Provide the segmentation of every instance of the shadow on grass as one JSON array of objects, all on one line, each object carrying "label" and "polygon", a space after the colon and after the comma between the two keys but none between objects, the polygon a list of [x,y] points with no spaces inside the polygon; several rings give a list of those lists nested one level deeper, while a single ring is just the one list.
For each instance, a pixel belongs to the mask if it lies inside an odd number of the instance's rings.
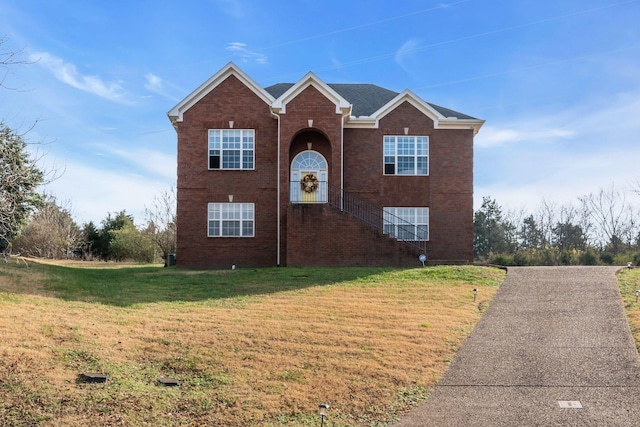
[{"label": "shadow on grass", "polygon": [[[389,268],[296,268],[291,267],[229,270],[210,270],[206,271],[156,267],[129,267],[112,269],[96,268],[79,268],[31,263],[31,267],[10,266],[5,268],[0,264],[1,273],[7,274],[7,269],[12,270],[20,269],[20,286],[16,293],[52,296],[69,301],[92,302],[124,307],[139,304],[161,302],[185,302],[230,299],[295,290],[359,279],[365,280],[370,276],[399,269]],[[16,292],[15,288],[10,292]]]}]

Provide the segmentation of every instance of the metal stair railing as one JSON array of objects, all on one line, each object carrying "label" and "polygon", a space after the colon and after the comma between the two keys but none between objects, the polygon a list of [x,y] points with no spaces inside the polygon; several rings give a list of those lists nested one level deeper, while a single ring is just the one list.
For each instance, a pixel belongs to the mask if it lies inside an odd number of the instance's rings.
[{"label": "metal stair railing", "polygon": [[[419,227],[397,216],[383,210],[384,209],[325,181],[318,183],[317,198],[292,198],[293,203],[327,203],[336,208],[371,226],[385,234],[421,251],[426,254],[426,242],[428,238],[428,228]],[[291,181],[291,194],[298,194],[300,190],[300,181]]]}]

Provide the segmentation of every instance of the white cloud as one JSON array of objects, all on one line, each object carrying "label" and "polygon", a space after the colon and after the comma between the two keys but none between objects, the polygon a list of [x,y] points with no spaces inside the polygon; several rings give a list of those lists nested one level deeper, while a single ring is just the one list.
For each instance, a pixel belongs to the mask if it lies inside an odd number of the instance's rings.
[{"label": "white cloud", "polygon": [[612,94],[605,99],[591,101],[588,107],[583,105],[545,116],[520,117],[518,121],[508,125],[483,128],[476,138],[475,187],[475,207],[479,207],[483,196],[489,196],[497,200],[499,204],[512,209],[526,208],[535,209],[543,199],[556,200],[561,204],[576,202],[578,197],[598,191],[614,182],[617,187],[632,185],[639,179],[640,146],[637,142],[640,123],[635,117],[640,117],[640,97],[637,90],[631,92]]},{"label": "white cloud", "polygon": [[[156,179],[132,172],[120,172],[74,162],[67,162],[65,167],[64,174],[58,179],[47,185],[46,190],[57,197],[60,201],[70,202],[74,216],[79,223],[94,221],[97,225],[107,214],[124,210],[133,215],[136,223],[140,225],[144,222],[144,208],[152,205],[154,197],[174,183],[175,179],[162,178]],[[101,161],[96,159],[96,165]]]},{"label": "white cloud", "polygon": [[419,42],[414,39],[408,39],[396,52],[394,58],[397,63],[402,67],[408,56],[417,50],[419,46]]},{"label": "white cloud", "polygon": [[420,43],[417,39],[409,39],[397,50],[393,58],[400,68],[413,77],[419,79],[422,77],[416,73],[412,69],[411,62],[414,56],[413,54],[419,49]]},{"label": "white cloud", "polygon": [[558,139],[566,139],[573,138],[576,134],[573,130],[560,128],[540,129],[522,129],[518,130],[511,128],[509,129],[484,126],[476,138],[475,145],[482,148],[501,146],[522,142],[548,143]]},{"label": "white cloud", "polygon": [[162,79],[159,77],[151,73],[148,73],[145,77],[147,81],[146,85],[145,83],[145,88],[152,91],[158,91],[162,90]]},{"label": "white cloud", "polygon": [[[177,102],[179,99],[175,97],[168,94],[165,89],[165,81],[161,78],[151,73],[145,75],[146,82],[144,88],[150,91]],[[168,86],[176,87],[172,85]]]},{"label": "white cloud", "polygon": [[156,150],[144,149],[133,150],[129,149],[126,150],[112,149],[106,146],[101,148],[126,160],[141,169],[153,174],[169,179],[175,180],[177,171],[177,160],[175,154],[167,154]]},{"label": "white cloud", "polygon": [[252,61],[261,64],[267,64],[268,60],[267,56],[263,54],[257,52],[251,51],[247,48],[247,44],[240,42],[231,42],[226,46],[226,50],[231,52],[235,55],[239,57],[242,61],[246,63]]},{"label": "white cloud", "polygon": [[46,52],[36,52],[29,55],[29,60],[37,63],[51,71],[55,78],[66,84],[75,88],[109,100],[127,104],[131,103],[127,95],[120,82],[105,82],[101,77],[90,75],[84,75],[79,72],[74,64],[68,63],[62,59],[50,54]]}]

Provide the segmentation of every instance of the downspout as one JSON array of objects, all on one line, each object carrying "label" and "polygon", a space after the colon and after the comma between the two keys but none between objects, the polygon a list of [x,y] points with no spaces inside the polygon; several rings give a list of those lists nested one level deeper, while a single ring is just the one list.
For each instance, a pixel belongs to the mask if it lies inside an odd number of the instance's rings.
[{"label": "downspout", "polygon": [[344,185],[344,115],[341,121],[341,132],[340,155],[341,159],[340,166],[340,172],[341,176],[340,185],[340,210],[343,211]]},{"label": "downspout", "polygon": [[280,156],[281,156],[280,149],[280,115],[275,113],[271,110],[272,116],[276,119],[278,124],[277,139],[277,213],[276,217],[277,223],[277,259],[276,259],[278,268],[281,264],[281,198],[280,171],[281,167]]},{"label": "downspout", "polygon": [[340,210],[343,211],[344,191],[344,133],[345,123],[351,113],[351,108],[348,109],[350,110],[346,113],[347,114],[343,113],[341,123],[341,145],[340,147],[341,151],[340,156],[341,154],[341,172],[340,195]]}]

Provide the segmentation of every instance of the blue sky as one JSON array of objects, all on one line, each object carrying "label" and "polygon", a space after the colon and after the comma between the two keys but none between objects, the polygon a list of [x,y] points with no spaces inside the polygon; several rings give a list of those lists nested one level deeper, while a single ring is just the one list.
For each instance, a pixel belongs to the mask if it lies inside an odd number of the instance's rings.
[{"label": "blue sky", "polygon": [[30,141],[43,141],[44,162],[65,172],[46,189],[71,205],[78,222],[101,221],[108,213],[126,209],[141,224],[145,206],[150,206],[154,196],[176,182],[176,135],[166,115],[168,110],[231,60],[261,85],[297,81],[311,70],[327,83],[372,83],[397,91],[410,89],[425,100],[486,120],[475,142],[475,207],[485,195],[494,198],[506,209],[535,209],[543,199],[564,204],[614,183],[618,187],[638,185],[640,156],[640,0],[539,0],[353,1],[313,0],[279,1],[244,0],[122,1],[3,0],[0,4],[0,35],[5,35],[3,50],[22,50],[21,58],[34,63],[10,68],[4,76],[4,85],[17,90],[0,90],[0,117],[12,127],[26,132]]}]

